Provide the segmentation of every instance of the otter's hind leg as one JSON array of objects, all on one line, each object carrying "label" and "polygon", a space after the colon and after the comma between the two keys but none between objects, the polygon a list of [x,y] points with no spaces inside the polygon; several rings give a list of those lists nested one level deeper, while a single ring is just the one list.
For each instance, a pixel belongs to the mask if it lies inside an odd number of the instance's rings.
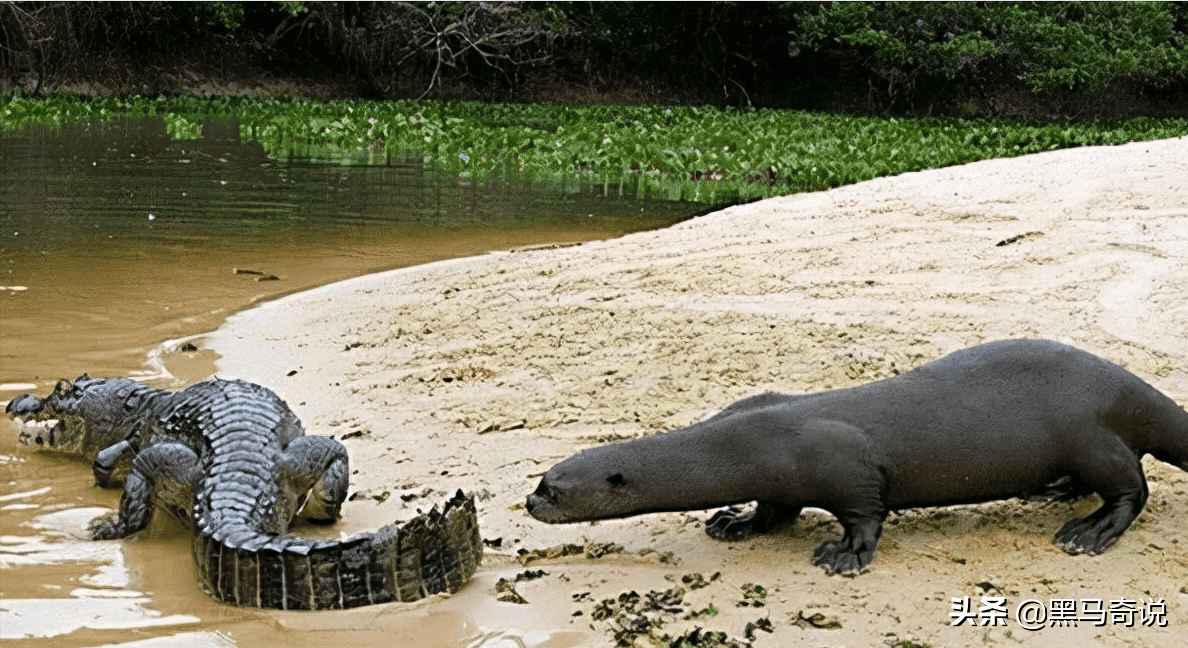
[{"label": "otter's hind leg", "polygon": [[1148,487],[1138,457],[1119,439],[1111,434],[1111,442],[1096,447],[1094,452],[1087,454],[1077,468],[1077,478],[1103,498],[1103,505],[1090,515],[1066,523],[1055,536],[1055,544],[1069,554],[1100,554],[1129,527],[1141,512],[1148,498]]},{"label": "otter's hind leg", "polygon": [[735,506],[718,511],[706,521],[706,533],[713,538],[721,540],[738,540],[767,532],[784,523],[795,521],[802,508],[769,501],[759,501],[753,510],[745,512]]}]

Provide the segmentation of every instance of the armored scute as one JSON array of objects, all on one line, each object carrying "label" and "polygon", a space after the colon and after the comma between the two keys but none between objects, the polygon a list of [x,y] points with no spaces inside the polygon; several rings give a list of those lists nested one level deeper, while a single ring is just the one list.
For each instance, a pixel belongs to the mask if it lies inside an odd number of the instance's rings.
[{"label": "armored scute", "polygon": [[284,609],[331,609],[419,599],[431,594],[456,591],[475,573],[483,555],[474,499],[458,491],[439,512],[436,508],[402,525],[392,525],[342,541],[314,541],[285,534],[296,515],[324,524],[337,520],[348,487],[349,471],[346,448],[330,437],[306,436],[301,423],[283,400],[267,388],[245,381],[212,379],[176,393],[154,389],[127,379],[93,379],[85,374],[73,382],[62,380],[49,397],[18,396],[5,409],[21,423],[20,442],[78,454],[90,459],[99,486],[125,486],[118,513],[94,521],[91,528],[94,539],[123,538],[146,528],[155,507],[167,509],[194,529],[192,552],[199,582],[210,595],[223,602],[243,606]]}]

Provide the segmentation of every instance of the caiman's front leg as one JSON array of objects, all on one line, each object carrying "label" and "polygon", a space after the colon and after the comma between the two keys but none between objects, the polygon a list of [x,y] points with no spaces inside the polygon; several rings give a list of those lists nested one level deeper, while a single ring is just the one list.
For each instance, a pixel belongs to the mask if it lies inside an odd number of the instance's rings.
[{"label": "caiman's front leg", "polygon": [[[154,506],[157,502],[172,505],[181,510],[191,510],[193,505],[193,486],[199,476],[198,457],[189,447],[174,442],[152,446],[137,454],[132,463],[132,469],[125,482],[118,512],[94,520],[90,526],[93,538],[97,540],[122,538],[144,529],[151,519]],[[119,443],[108,448],[118,457],[124,450],[117,450]]]},{"label": "caiman's front leg", "polygon": [[293,492],[303,495],[310,493],[299,514],[308,520],[319,523],[332,523],[338,519],[342,503],[346,498],[349,485],[349,464],[346,448],[338,441],[328,437],[312,436],[303,436],[295,439],[287,446],[280,466],[283,476],[292,486]]},{"label": "caiman's front leg", "polygon": [[93,462],[92,468],[96,483],[99,487],[108,488],[118,484],[112,482],[112,477],[120,460],[129,455],[135,456],[135,449],[129,441],[125,440],[112,445],[99,452]]}]

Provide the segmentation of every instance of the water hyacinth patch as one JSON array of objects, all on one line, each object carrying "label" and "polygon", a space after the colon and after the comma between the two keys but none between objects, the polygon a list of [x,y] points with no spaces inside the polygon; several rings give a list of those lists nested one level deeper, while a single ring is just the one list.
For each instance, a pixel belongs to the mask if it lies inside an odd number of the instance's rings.
[{"label": "water hyacinth patch", "polygon": [[338,164],[384,164],[417,160],[474,178],[488,174],[520,173],[542,180],[574,180],[601,183],[607,191],[632,191],[680,200],[717,203],[821,189],[899,173],[1076,146],[1109,145],[1188,134],[1188,119],[1142,119],[1034,124],[1002,120],[917,119],[881,118],[786,110],[733,111],[701,106],[577,106],[417,101],[309,101],[241,98],[115,98],[98,100],[7,97],[0,100],[0,127],[19,128],[26,124],[152,116],[165,117],[171,135],[179,139],[200,137],[203,119],[235,117],[242,139],[259,141],[271,157]]}]

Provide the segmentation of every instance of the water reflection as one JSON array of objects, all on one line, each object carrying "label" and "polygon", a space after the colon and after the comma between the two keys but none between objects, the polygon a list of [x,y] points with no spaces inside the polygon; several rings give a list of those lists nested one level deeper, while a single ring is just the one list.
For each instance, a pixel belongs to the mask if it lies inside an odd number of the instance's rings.
[{"label": "water reflection", "polygon": [[[51,383],[58,378],[82,373],[127,375],[140,369],[145,353],[158,342],[212,329],[230,312],[261,299],[368,272],[533,243],[604,238],[669,224],[687,217],[694,206],[603,195],[602,187],[540,187],[523,178],[493,178],[476,181],[426,170],[416,160],[395,160],[383,166],[336,166],[270,160],[258,143],[240,141],[234,120],[211,120],[202,125],[202,140],[172,140],[161,118],[0,131],[0,359],[0,383]],[[234,268],[254,270],[265,274],[232,274]],[[256,281],[271,274],[279,281]]]}]

